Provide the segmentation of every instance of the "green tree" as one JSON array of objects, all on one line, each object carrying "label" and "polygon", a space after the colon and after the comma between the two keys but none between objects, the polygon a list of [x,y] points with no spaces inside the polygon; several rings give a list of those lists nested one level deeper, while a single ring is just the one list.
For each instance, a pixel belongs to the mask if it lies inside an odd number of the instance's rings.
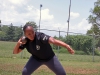
[{"label": "green tree", "polygon": [[89,15],[88,19],[89,23],[93,24],[92,25],[91,29],[87,31],[87,34],[91,34],[94,33],[96,35],[100,35],[100,0],[96,0],[98,1],[94,3],[94,7],[95,8],[91,9],[90,13],[91,11],[91,15]]},{"label": "green tree", "polygon": [[6,38],[6,33],[2,31],[0,31],[0,40],[2,41],[6,41],[5,36]]},{"label": "green tree", "polygon": [[20,26],[15,26],[14,36],[13,41],[18,41],[21,36],[23,36],[22,26],[18,27]]},{"label": "green tree", "polygon": [[7,32],[9,28],[8,29],[8,25],[2,25],[1,28],[1,34],[0,38],[3,38],[0,40],[5,41],[7,40]]},{"label": "green tree", "polygon": [[96,35],[100,35],[100,31],[99,27],[95,24],[93,25],[92,25],[91,29],[87,31],[87,35],[88,35],[91,34],[89,35],[95,34]]},{"label": "green tree", "polygon": [[73,46],[71,47],[77,51],[83,51],[87,54],[91,54],[92,50],[93,42],[93,38],[89,36],[81,35],[70,35],[65,37],[65,42],[69,44],[71,46]]},{"label": "green tree", "polygon": [[91,15],[89,15],[88,20],[89,23],[93,25],[92,26],[91,29],[87,31],[87,33],[88,35],[93,34],[91,35],[95,34],[97,36],[99,35],[99,37],[97,37],[95,37],[96,45],[95,47],[100,47],[100,38],[99,39],[100,36],[100,0],[98,0],[94,3],[94,7],[95,8],[91,9],[90,13],[91,11]]},{"label": "green tree", "polygon": [[12,25],[8,26],[8,29],[6,33],[7,37],[6,35],[6,40],[9,41],[13,41],[14,39],[14,34],[15,28],[12,23],[10,24]]}]

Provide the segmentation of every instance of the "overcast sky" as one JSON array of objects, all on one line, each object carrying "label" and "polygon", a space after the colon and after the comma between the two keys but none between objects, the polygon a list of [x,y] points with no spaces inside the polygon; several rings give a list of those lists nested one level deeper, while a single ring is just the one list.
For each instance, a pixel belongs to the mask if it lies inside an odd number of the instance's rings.
[{"label": "overcast sky", "polygon": [[[41,24],[40,22],[41,28],[50,29],[56,30],[67,31],[68,23],[67,23],[69,11],[69,6],[70,0],[4,0],[0,0],[0,19],[2,22],[2,24],[10,25],[8,24],[13,23],[13,25],[17,25],[18,26],[23,25],[27,22],[29,21],[33,21],[36,22],[37,25],[39,25],[40,13],[40,4],[42,4],[43,5],[41,9]],[[86,33],[89,28],[90,30],[91,25],[90,23],[89,25],[87,20],[86,20],[91,13],[90,14],[90,9],[94,7],[94,2],[98,1],[96,0],[71,0],[72,1],[71,6],[71,11],[70,15],[71,13],[69,28],[69,32],[81,33],[85,34]],[[43,32],[52,36],[57,35],[59,34],[55,32],[41,31],[42,32]],[[61,33],[61,35],[66,35],[63,33]]]}]

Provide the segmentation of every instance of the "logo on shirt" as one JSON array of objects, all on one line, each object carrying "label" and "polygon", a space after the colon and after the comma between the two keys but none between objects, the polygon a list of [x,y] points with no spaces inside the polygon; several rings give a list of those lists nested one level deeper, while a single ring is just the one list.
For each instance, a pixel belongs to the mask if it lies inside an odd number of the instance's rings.
[{"label": "logo on shirt", "polygon": [[44,36],[43,40],[47,40],[47,38],[48,37]]},{"label": "logo on shirt", "polygon": [[36,49],[39,50],[40,50],[40,46],[38,45],[36,45]]}]

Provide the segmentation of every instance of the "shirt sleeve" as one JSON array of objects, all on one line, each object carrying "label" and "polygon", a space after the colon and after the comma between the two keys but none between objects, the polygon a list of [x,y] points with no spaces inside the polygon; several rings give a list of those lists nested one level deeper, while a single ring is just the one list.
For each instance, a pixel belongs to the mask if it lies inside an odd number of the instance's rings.
[{"label": "shirt sleeve", "polygon": [[20,44],[19,49],[23,50],[25,48],[25,44],[22,45],[21,46]]},{"label": "shirt sleeve", "polygon": [[40,40],[44,43],[48,43],[49,41],[50,36],[43,33],[41,33]]}]

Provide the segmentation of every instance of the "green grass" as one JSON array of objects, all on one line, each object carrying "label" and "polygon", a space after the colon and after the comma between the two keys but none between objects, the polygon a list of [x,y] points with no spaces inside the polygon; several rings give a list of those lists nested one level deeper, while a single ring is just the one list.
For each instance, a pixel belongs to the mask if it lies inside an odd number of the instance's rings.
[{"label": "green grass", "polygon": [[[68,75],[100,75],[100,56],[94,56],[94,63],[93,60],[93,56],[87,55],[78,55],[64,54],[66,53],[62,54],[57,53],[55,54],[59,57],[58,58],[63,66]],[[12,54],[14,46],[15,46],[16,42],[6,42],[0,41],[0,75],[21,75],[21,72],[24,66],[28,60],[28,59],[30,56],[30,54],[25,50],[21,53],[16,55]],[[45,66],[44,65],[42,66],[33,73],[32,75],[55,75],[52,71]]]}]

